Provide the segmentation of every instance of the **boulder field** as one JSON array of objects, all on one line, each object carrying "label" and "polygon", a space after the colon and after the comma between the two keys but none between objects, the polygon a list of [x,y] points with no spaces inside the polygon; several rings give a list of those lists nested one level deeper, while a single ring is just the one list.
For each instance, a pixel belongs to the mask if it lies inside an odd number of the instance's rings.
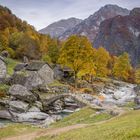
[{"label": "boulder field", "polygon": [[[100,83],[96,82],[92,84],[85,82],[77,86],[81,88],[91,88],[93,92],[89,93],[78,91],[73,90],[67,86],[59,86],[61,87],[55,86],[49,87],[49,83],[54,82],[54,73],[49,65],[41,62],[36,62],[28,64],[18,64],[15,68],[15,72],[10,78],[6,79],[6,65],[3,59],[1,57],[0,62],[0,78],[2,84],[9,84],[10,86],[9,90],[4,98],[0,99],[0,119],[6,119],[10,120],[14,122],[26,122],[34,124],[38,124],[44,127],[46,127],[52,123],[63,118],[64,116],[74,112],[85,106],[89,106],[93,108],[98,111],[103,111],[115,114],[119,113],[120,107],[124,106],[131,102],[136,104],[135,109],[140,109],[140,87],[136,85],[119,81],[113,80],[109,80],[105,81],[100,79]],[[42,100],[41,96],[43,90],[43,94],[48,95],[50,92],[53,93],[51,96],[46,96]]]}]

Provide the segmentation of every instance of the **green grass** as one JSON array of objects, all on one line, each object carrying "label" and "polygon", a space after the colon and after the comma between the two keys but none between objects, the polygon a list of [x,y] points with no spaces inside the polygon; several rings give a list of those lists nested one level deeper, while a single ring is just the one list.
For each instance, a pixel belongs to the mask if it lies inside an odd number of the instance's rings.
[{"label": "green grass", "polygon": [[12,124],[10,125],[9,125],[3,128],[0,128],[0,139],[6,137],[15,136],[23,134],[32,132],[38,130],[39,130],[39,128],[31,126],[32,125],[18,124]]},{"label": "green grass", "polygon": [[133,102],[129,102],[124,106],[130,108],[134,108],[136,105],[137,104]]},{"label": "green grass", "polygon": [[6,58],[5,60],[7,65],[7,71],[8,75],[12,75],[14,71],[14,67],[19,63],[18,61],[10,58]]},{"label": "green grass", "polygon": [[5,84],[0,84],[0,91],[5,92],[7,92],[8,91],[10,86]]},{"label": "green grass", "polygon": [[88,107],[82,109],[81,110],[74,113],[55,123],[51,125],[53,126],[50,127],[63,127],[76,124],[89,124],[105,120],[111,118],[112,116],[106,113],[96,114],[95,115],[95,111],[92,109]]},{"label": "green grass", "polygon": [[130,111],[119,117],[117,117],[109,121],[105,122],[101,124],[94,124],[85,128],[83,128],[75,130],[70,131],[59,135],[47,137],[42,137],[36,140],[140,140],[140,110],[138,111]]},{"label": "green grass", "polygon": [[5,84],[0,84],[0,99],[4,97],[6,97],[6,93],[8,92],[10,86],[9,86]]}]

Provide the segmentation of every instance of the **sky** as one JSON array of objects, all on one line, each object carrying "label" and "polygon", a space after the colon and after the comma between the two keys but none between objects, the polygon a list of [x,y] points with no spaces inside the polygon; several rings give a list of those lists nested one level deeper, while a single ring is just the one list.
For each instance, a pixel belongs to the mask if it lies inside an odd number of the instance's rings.
[{"label": "sky", "polygon": [[23,20],[25,20],[30,24],[34,26],[37,30],[41,29],[54,22],[62,19],[66,19],[72,17],[81,18],[79,19],[84,19],[91,15],[96,11],[103,6],[107,4],[117,4],[117,5],[131,10],[132,9],[135,7],[140,7],[140,0],[0,0],[0,5],[6,6],[11,9],[14,14],[19,17]]}]

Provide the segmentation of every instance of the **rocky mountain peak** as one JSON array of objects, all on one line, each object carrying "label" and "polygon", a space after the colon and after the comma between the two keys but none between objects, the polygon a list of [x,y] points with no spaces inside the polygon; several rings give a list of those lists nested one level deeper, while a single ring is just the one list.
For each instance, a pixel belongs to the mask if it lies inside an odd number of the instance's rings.
[{"label": "rocky mountain peak", "polygon": [[130,13],[131,16],[140,16],[140,8],[134,8]]},{"label": "rocky mountain peak", "polygon": [[97,34],[99,30],[100,23],[105,20],[116,16],[119,15],[120,15],[124,16],[129,14],[129,10],[128,10],[124,8],[122,8],[116,5],[104,5],[106,6],[102,7],[96,12],[92,15],[90,16],[86,19],[81,22],[71,29],[66,31],[66,32],[59,37],[61,39],[65,39],[69,36],[73,34],[84,35],[88,37],[91,41],[93,41]]},{"label": "rocky mountain peak", "polygon": [[139,42],[140,36],[140,13],[139,15],[140,10],[139,10],[140,8],[136,8],[132,10],[129,15],[125,16],[121,16],[119,15],[115,17],[108,19],[102,22],[99,28],[100,28],[99,32],[96,37],[93,44],[95,45],[93,46],[97,48],[101,46],[102,46],[112,54],[115,55],[119,55],[123,53],[123,52],[127,52],[129,54],[132,61],[132,64],[135,66],[139,64],[140,60],[140,55],[139,57],[140,51],[140,40]]}]

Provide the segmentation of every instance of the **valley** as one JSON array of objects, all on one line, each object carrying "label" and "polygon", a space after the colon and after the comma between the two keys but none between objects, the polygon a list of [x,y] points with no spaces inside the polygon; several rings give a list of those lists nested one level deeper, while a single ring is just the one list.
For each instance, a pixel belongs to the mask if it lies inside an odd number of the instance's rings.
[{"label": "valley", "polygon": [[[140,3],[127,2],[128,5],[124,2],[117,1],[108,3],[99,1],[93,0],[86,3],[83,1],[59,1],[36,1],[36,0],[13,2],[16,0],[4,1],[0,0],[0,140],[140,140],[140,7]],[[36,29],[38,23],[40,30]],[[34,22],[34,26],[29,24]],[[40,29],[43,24],[44,28]]]}]

